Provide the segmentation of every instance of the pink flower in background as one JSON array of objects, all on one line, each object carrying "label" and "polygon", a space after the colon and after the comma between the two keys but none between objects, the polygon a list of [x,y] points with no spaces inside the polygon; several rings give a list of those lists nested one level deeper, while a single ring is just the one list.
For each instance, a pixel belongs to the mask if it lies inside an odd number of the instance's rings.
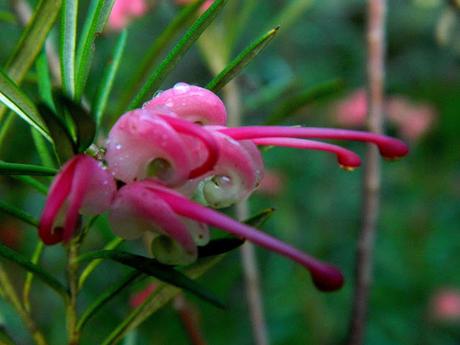
[{"label": "pink flower in background", "polygon": [[432,297],[431,304],[431,316],[435,319],[441,321],[445,321],[460,320],[460,291],[452,289],[443,289],[436,291]]},{"label": "pink flower in background", "polygon": [[402,136],[412,141],[416,140],[427,132],[433,125],[436,116],[436,112],[434,108],[426,104],[420,103],[414,103],[403,97],[399,96],[396,96],[389,99],[387,103],[387,113],[389,121],[395,125],[399,130]]},{"label": "pink flower in background", "polygon": [[112,176],[107,171],[102,168],[96,160],[86,155],[80,154],[73,158],[64,165],[59,173],[55,178],[51,186],[43,212],[39,224],[39,234],[42,240],[46,244],[54,244],[63,241],[65,242],[71,239],[77,226],[79,214],[92,215],[100,214],[109,208],[116,190],[115,183]]},{"label": "pink flower in background", "polygon": [[156,284],[150,283],[152,284],[149,284],[143,289],[137,292],[131,296],[129,303],[132,308],[136,308],[145,302],[150,295],[154,292],[156,288]]},{"label": "pink flower in background", "polygon": [[367,102],[366,93],[364,89],[358,89],[349,95],[344,99],[336,104],[335,107],[336,119],[338,124],[347,127],[358,127],[363,126],[366,120],[367,114]]},{"label": "pink flower in background", "polygon": [[125,28],[130,22],[133,18],[142,16],[147,12],[148,6],[145,0],[116,0],[111,12],[108,22],[109,28],[113,30],[121,30]]},{"label": "pink flower in background", "polygon": [[[404,138],[411,141],[415,141],[425,134],[432,126],[437,115],[435,109],[431,106],[424,103],[415,103],[402,96],[395,96],[387,98],[386,107],[386,111],[388,122],[396,127]],[[336,103],[335,110],[336,120],[340,125],[348,127],[363,127],[366,121],[368,109],[365,90],[359,89],[337,104]]]},{"label": "pink flower in background", "polygon": [[283,177],[281,173],[277,171],[273,170],[265,170],[264,176],[257,190],[258,193],[269,196],[277,196],[282,191],[284,182],[283,181]]}]

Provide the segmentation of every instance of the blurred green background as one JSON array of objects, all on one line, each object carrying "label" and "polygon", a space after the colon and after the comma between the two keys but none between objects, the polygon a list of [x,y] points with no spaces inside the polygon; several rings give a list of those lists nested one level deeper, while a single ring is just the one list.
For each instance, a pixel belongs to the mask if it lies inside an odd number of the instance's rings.
[{"label": "blurred green background", "polygon": [[[371,294],[366,344],[459,345],[460,341],[460,318],[447,320],[436,314],[433,304],[437,294],[448,289],[460,291],[460,50],[460,8],[442,0],[390,0],[388,4],[386,91],[389,96],[399,95],[416,103],[427,103],[436,110],[436,118],[423,135],[410,142],[411,154],[397,163],[384,162],[381,208],[375,254],[374,284]],[[264,230],[342,268],[348,281],[341,291],[328,294],[318,292],[302,268],[272,253],[257,248],[264,304],[271,344],[339,344],[345,339],[351,311],[353,264],[357,234],[360,227],[361,185],[363,169],[349,173],[339,168],[333,157],[320,153],[275,148],[265,152],[266,167],[281,179],[281,188],[270,193],[256,193],[250,200],[251,214],[273,206],[277,211],[264,226]],[[328,96],[294,109],[291,116],[281,123],[317,126],[337,126],[335,104],[366,84],[366,2],[333,0],[309,1],[277,0],[273,1],[256,1],[231,52],[232,58],[251,41],[273,26],[281,24],[280,34],[236,80],[245,123],[262,123],[268,116],[281,111],[279,107],[293,96],[323,82],[339,79],[344,87]],[[209,344],[253,344],[239,253],[235,250],[199,280],[225,299],[230,307],[224,312],[190,296],[186,297],[198,313],[203,334]],[[148,45],[177,13],[179,7],[166,0],[154,3],[148,14],[133,21],[129,28],[128,44],[112,94],[102,138],[117,117],[117,102],[132,71]],[[130,340],[137,344],[188,344],[176,310],[169,304],[149,319]],[[33,310],[52,344],[61,344],[65,331],[62,307],[52,293],[36,281],[33,291]],[[126,291],[101,311],[83,336],[83,344],[97,344],[128,312],[130,291]],[[17,120],[0,150],[0,160],[39,163],[29,130],[24,122]],[[195,45],[163,85],[164,90],[181,81],[204,86],[212,77],[201,50]],[[0,198],[39,216],[45,199],[14,179],[0,176]],[[24,253],[31,253],[37,241],[36,230],[0,213],[0,239]],[[8,1],[0,1],[0,30],[1,34],[0,65],[4,65],[22,30],[10,15]],[[85,306],[125,271],[114,263],[105,263],[91,279],[80,299]],[[108,31],[96,41],[96,55],[86,96],[90,98],[96,89],[116,35]],[[22,345],[30,341],[21,323],[9,306],[0,300],[0,319]],[[243,1],[230,1],[212,28],[223,38],[230,32]],[[56,246],[45,249],[43,265],[63,278],[63,248]],[[103,218],[91,235],[90,248],[99,248],[111,234]],[[35,74],[32,70],[23,86],[30,96],[36,97]],[[20,284],[24,276],[14,265],[5,264]],[[345,144],[363,155],[366,147],[358,144]],[[282,10],[298,2],[298,10],[286,15]],[[132,242],[125,247],[138,251],[143,245]],[[401,135],[397,128],[390,124],[388,130],[391,135]],[[84,12],[88,1],[80,1]],[[217,45],[214,54],[221,54]]]}]

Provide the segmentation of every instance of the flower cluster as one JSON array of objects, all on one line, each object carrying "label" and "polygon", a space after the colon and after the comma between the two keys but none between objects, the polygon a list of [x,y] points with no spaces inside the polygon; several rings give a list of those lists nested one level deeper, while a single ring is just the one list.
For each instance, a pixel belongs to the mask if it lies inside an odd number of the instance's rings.
[{"label": "flower cluster", "polygon": [[[343,147],[310,139],[329,139],[363,141],[376,144],[384,157],[392,159],[406,155],[409,149],[403,142],[386,136],[358,131],[336,129],[274,126],[251,126],[232,128],[226,126],[227,116],[224,104],[215,94],[201,87],[178,83],[172,88],[158,94],[141,108],[133,110],[120,117],[109,133],[106,145],[105,163],[86,155],[78,155],[66,164],[54,181],[40,222],[39,233],[43,241],[48,244],[69,240],[78,227],[78,214],[98,214],[107,210],[113,232],[126,239],[134,239],[146,234],[151,234],[151,253],[161,262],[168,264],[188,264],[197,259],[197,247],[204,245],[209,241],[208,225],[216,227],[278,253],[302,265],[309,271],[316,286],[325,291],[339,289],[344,281],[339,269],[320,261],[281,241],[218,212],[213,209],[229,206],[247,198],[258,186],[263,176],[263,160],[258,146],[271,145],[325,151],[335,154],[340,165],[349,170],[360,166],[359,156]],[[194,202],[193,197],[203,202]]]}]

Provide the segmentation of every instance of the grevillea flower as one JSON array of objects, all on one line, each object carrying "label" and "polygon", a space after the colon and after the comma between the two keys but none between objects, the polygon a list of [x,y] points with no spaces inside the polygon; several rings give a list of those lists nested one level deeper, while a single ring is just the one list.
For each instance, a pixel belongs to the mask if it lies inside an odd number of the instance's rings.
[{"label": "grevillea flower", "polygon": [[147,12],[148,8],[147,4],[145,0],[116,0],[114,4],[110,15],[108,21],[109,28],[113,30],[121,30],[126,27],[133,18],[138,17],[143,15]]},{"label": "grevillea flower", "polygon": [[[304,266],[310,273],[314,283],[318,288],[324,291],[336,290],[343,285],[343,276],[337,268],[322,262],[285,243],[258,230],[192,201],[180,194],[152,180],[146,180],[126,185],[119,191],[110,211],[109,218],[115,231],[138,231],[138,235],[144,231],[151,231],[166,234],[183,248],[183,253],[194,255],[194,240],[182,221],[183,217],[221,229],[235,236],[243,238],[286,257]],[[158,260],[168,262],[167,254],[162,252]]]},{"label": "grevillea flower", "polygon": [[51,186],[45,206],[40,220],[39,229],[39,235],[45,244],[54,244],[63,241],[65,242],[71,239],[77,225],[79,214],[88,215],[96,215],[101,213],[109,208],[116,190],[115,183],[110,173],[103,169],[96,160],[86,155],[81,154],[76,156],[65,164],[62,168],[61,172],[56,176]]},{"label": "grevillea flower", "polygon": [[[163,109],[162,113],[145,108],[132,111],[122,116],[110,131],[107,143],[106,161],[114,177],[126,183],[150,177],[155,177],[168,185],[175,186],[183,184],[190,178],[196,177],[213,168],[218,156],[218,147],[212,135],[205,131],[199,126],[175,117],[175,114]],[[191,137],[202,144],[204,148],[197,153],[202,159],[198,161],[192,156],[192,152],[186,144],[185,137]]]}]

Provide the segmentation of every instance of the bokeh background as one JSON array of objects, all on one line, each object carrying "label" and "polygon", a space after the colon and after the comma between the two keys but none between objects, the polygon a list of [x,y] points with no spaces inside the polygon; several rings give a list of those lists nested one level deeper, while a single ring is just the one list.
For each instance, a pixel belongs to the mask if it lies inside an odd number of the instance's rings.
[{"label": "bokeh background", "polygon": [[[374,285],[371,294],[366,344],[459,345],[460,339],[460,6],[453,1],[431,0],[389,0],[387,19],[386,91],[388,99],[387,133],[407,139],[411,147],[410,156],[398,162],[383,162],[381,209],[375,253]],[[350,173],[339,168],[333,157],[320,153],[276,148],[264,151],[268,179],[250,201],[251,214],[272,206],[277,210],[264,226],[264,230],[342,268],[347,279],[345,287],[338,292],[323,294],[314,288],[307,273],[300,267],[274,254],[257,249],[263,299],[271,344],[340,344],[345,338],[351,312],[353,267],[357,234],[360,227],[362,169]],[[364,128],[365,98],[358,95],[366,84],[366,2],[356,0],[256,1],[231,50],[232,57],[263,32],[279,24],[281,28],[277,37],[243,72],[236,80],[244,123],[263,123],[269,116],[282,115],[279,123],[300,125]],[[235,250],[199,280],[228,301],[229,308],[223,312],[187,294],[187,299],[199,317],[202,334],[209,344],[253,344],[239,253]],[[117,116],[117,101],[143,51],[177,13],[179,6],[171,1],[150,2],[150,11],[130,24],[127,48],[114,86],[104,128],[99,132],[102,139]],[[174,306],[169,304],[153,316],[128,340],[135,344],[189,344]],[[39,323],[54,344],[61,344],[65,333],[64,312],[55,295],[36,281],[32,294],[32,306]],[[162,87],[168,88],[180,81],[204,86],[213,76],[205,56],[223,53],[217,43],[205,55],[200,45],[193,47]],[[129,297],[142,286],[123,293],[101,311],[83,337],[83,344],[96,344],[129,312]],[[0,160],[39,163],[28,127],[18,120],[0,148]],[[0,175],[0,198],[39,216],[45,199],[16,180]],[[29,256],[37,241],[36,230],[0,213],[0,240]],[[0,1],[0,65],[4,65],[19,37],[21,28],[11,14],[8,1]],[[82,305],[86,305],[126,271],[116,264],[104,263],[91,278],[81,297]],[[118,32],[107,31],[96,43],[96,58],[90,77],[88,97],[95,91]],[[231,1],[211,29],[224,39],[230,33],[243,1]],[[20,321],[9,306],[0,299],[0,320],[22,344],[30,341]],[[61,279],[64,273],[64,249],[56,246],[46,249],[42,264]],[[292,105],[295,96],[332,80],[337,86],[332,93]],[[91,235],[88,248],[98,248],[113,235],[102,217]],[[22,85],[29,95],[36,98],[35,74],[33,70]],[[24,278],[23,272],[15,266],[5,263],[19,287]],[[124,248],[142,252],[142,243],[129,243]],[[366,147],[359,144],[345,144],[363,155]],[[298,2],[298,10],[287,13],[282,10]],[[86,8],[88,1],[81,1],[82,9]]]}]

